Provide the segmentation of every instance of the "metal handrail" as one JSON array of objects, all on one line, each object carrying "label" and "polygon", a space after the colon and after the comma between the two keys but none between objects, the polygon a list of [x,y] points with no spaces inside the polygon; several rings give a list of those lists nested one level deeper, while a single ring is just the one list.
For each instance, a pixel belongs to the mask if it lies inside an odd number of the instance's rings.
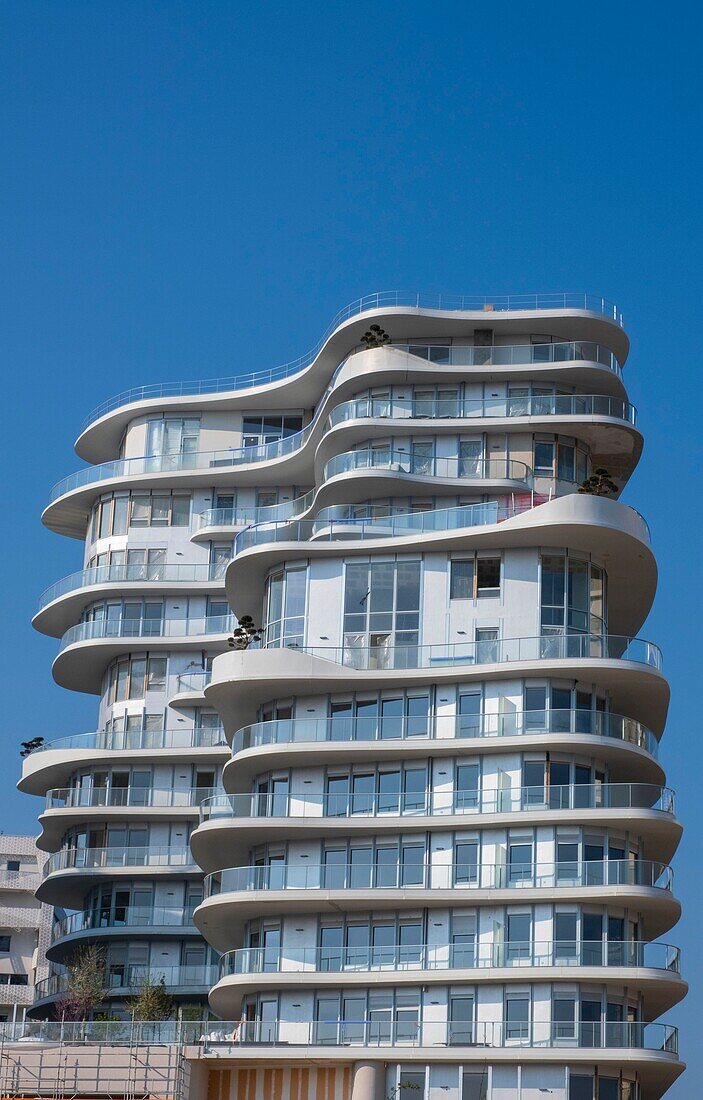
[{"label": "metal handrail", "polygon": [[44,751],[72,750],[129,751],[192,748],[214,748],[228,745],[222,729],[200,728],[161,730],[128,730],[94,731],[66,736],[47,741],[31,749],[29,755]]},{"label": "metal handrail", "polygon": [[597,313],[612,320],[622,328],[623,323],[622,314],[614,304],[600,296],[576,292],[566,292],[553,294],[478,296],[437,295],[420,292],[384,291],[364,296],[349,304],[338,312],[314,347],[307,353],[285,364],[270,369],[232,377],[156,384],[128,389],[104,401],[93,409],[82,422],[81,433],[92,423],[115,409],[137,401],[167,397],[194,396],[243,389],[263,385],[286,378],[303,370],[313,362],[332,333],[340,324],[366,311],[384,308],[413,308],[453,312],[460,311],[500,312],[575,309]]},{"label": "metal handrail", "polygon": [[222,587],[224,578],[224,566],[222,562],[217,563],[187,564],[148,563],[142,564],[113,564],[94,566],[75,572],[55,582],[43,591],[39,600],[39,611],[59,597],[73,591],[95,585],[141,583],[211,583],[217,587]]},{"label": "metal handrail", "polygon": [[[180,987],[205,987],[207,991],[217,979],[218,968],[216,964],[205,965],[176,965],[159,967],[132,965],[125,966],[123,974],[117,971],[106,971],[104,977],[105,991],[108,995],[115,989],[138,989],[147,981],[153,984],[159,984],[163,978],[165,985],[177,993]],[[70,974],[52,974],[35,985],[35,995],[38,1000],[66,991],[70,985]]]},{"label": "metal handrail", "polygon": [[[282,542],[325,542],[406,537],[445,532],[501,523],[548,503],[550,497],[533,492],[499,500],[413,512],[397,510],[381,516],[357,516],[353,505],[334,505],[320,511],[314,519],[294,519],[258,522],[240,531],[235,537],[233,547],[233,558],[252,546],[266,545]],[[649,544],[650,536],[648,525],[640,514],[631,509],[642,523],[642,539]]]},{"label": "metal handrail", "polygon": [[579,967],[594,966],[645,967],[680,974],[680,948],[659,942],[597,940],[524,941],[387,945],[270,948],[264,947],[245,947],[226,952],[220,959],[219,981],[229,976],[264,973],[315,973],[373,971],[379,970],[402,971],[412,970],[489,969],[500,967]]},{"label": "metal handrail", "polygon": [[7,1043],[30,1039],[69,1044],[108,1043],[112,1045],[187,1044],[199,1046],[205,1053],[249,1043],[272,1045],[282,1042],[289,1046],[309,1046],[313,1042],[342,1045],[390,1045],[397,1041],[415,1046],[462,1045],[469,1047],[516,1045],[555,1046],[567,1048],[615,1047],[626,1049],[650,1050],[676,1058],[678,1051],[678,1029],[668,1024],[642,1022],[632,1023],[599,1022],[531,1023],[523,1033],[523,1025],[507,1022],[450,1023],[429,1021],[420,1024],[409,1020],[361,1021],[293,1021],[282,1019],[271,1023],[215,1020],[203,1021],[52,1021],[27,1019],[0,1024],[0,1040]]},{"label": "metal handrail", "polygon": [[533,472],[525,463],[509,458],[469,459],[418,456],[409,451],[389,450],[381,452],[371,449],[359,449],[336,455],[325,464],[323,472],[324,480],[355,470],[384,470],[411,475],[459,479],[463,481],[484,480],[516,481],[528,485],[532,484]]},{"label": "metal handrail", "polygon": [[503,398],[474,399],[457,397],[423,398],[370,397],[353,399],[335,407],[330,411],[329,422],[332,427],[358,419],[443,419],[441,420],[556,416],[601,416],[624,421],[634,427],[637,415],[634,405],[620,399],[601,395],[562,394],[513,396],[509,394]]},{"label": "metal handrail", "polygon": [[[421,645],[394,645],[326,647],[292,645],[285,648],[339,665],[360,670],[394,670],[462,665],[479,665],[514,662],[585,659],[620,660],[642,664],[660,671],[662,667],[662,655],[659,646],[644,639],[613,635],[589,634],[556,634],[543,636]],[[270,645],[267,651],[275,651],[282,647]]]},{"label": "metal handrail", "polygon": [[277,1019],[272,1021],[243,1021],[228,1035],[225,1030],[218,1041],[208,1040],[208,1046],[239,1044],[342,1047],[468,1047],[472,1048],[529,1047],[645,1049],[676,1056],[678,1052],[678,1033],[676,1028],[662,1024],[612,1022],[547,1022],[535,1021],[524,1023],[505,1021],[454,1022],[414,1020],[405,1015],[379,1020],[360,1020],[298,1021]]},{"label": "metal handrail", "polygon": [[193,927],[192,910],[184,906],[162,907],[152,906],[148,907],[122,906],[106,910],[99,908],[70,914],[53,924],[51,934],[52,943],[71,935],[86,931],[140,927]]},{"label": "metal handrail", "polygon": [[237,819],[282,817],[301,818],[332,818],[459,815],[478,813],[483,814],[554,810],[579,810],[644,809],[674,815],[674,790],[649,783],[604,783],[584,784],[572,783],[481,790],[451,789],[413,793],[377,791],[357,793],[351,790],[340,794],[310,791],[278,793],[215,794],[202,800],[198,806],[201,823],[214,818]]},{"label": "metal handrail", "polygon": [[149,808],[187,808],[195,810],[203,801],[214,797],[215,787],[197,787],[180,790],[172,788],[163,788],[131,786],[116,788],[74,787],[65,788],[53,788],[46,792],[46,809],[115,807],[144,809]]},{"label": "metal handrail", "polygon": [[532,887],[537,888],[627,886],[650,887],[672,892],[674,875],[668,865],[651,861],[622,859],[586,861],[576,859],[554,863],[477,864],[471,872],[459,865],[430,865],[406,867],[400,863],[393,866],[377,865],[273,863],[266,865],[231,867],[205,875],[203,881],[205,898],[222,893],[299,890],[419,889],[502,889]]},{"label": "metal handrail", "polygon": [[132,638],[182,638],[231,633],[237,623],[234,615],[202,617],[194,619],[177,619],[173,618],[97,620],[78,623],[65,632],[60,641],[59,653],[74,643],[93,640]]},{"label": "metal handrail", "polygon": [[43,866],[43,877],[64,869],[81,869],[127,867],[152,867],[175,866],[197,869],[189,845],[162,846],[146,845],[140,846],[90,848],[64,848],[50,856]]},{"label": "metal handrail", "polygon": [[645,750],[655,758],[658,753],[658,742],[654,734],[640,722],[609,712],[556,709],[549,711],[519,711],[472,716],[455,714],[388,717],[331,717],[284,719],[256,723],[241,728],[233,735],[232,754],[270,744],[276,744],[395,740],[466,739],[538,735],[565,734],[608,737],[627,742]]}]

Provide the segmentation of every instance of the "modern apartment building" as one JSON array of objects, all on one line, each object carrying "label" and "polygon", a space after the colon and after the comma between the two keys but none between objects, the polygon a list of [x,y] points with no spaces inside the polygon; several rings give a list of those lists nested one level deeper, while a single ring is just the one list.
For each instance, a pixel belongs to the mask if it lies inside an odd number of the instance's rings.
[{"label": "modern apartment building", "polygon": [[34,1000],[36,984],[46,978],[48,971],[45,955],[49,942],[53,917],[53,908],[36,900],[35,893],[40,881],[41,855],[32,836],[0,834],[0,1023],[14,1024],[23,1021],[28,1008]]},{"label": "modern apartment building", "polygon": [[[643,445],[622,375],[629,344],[617,310],[599,298],[571,295],[480,300],[373,295],[342,312],[310,356],[262,375],[128,390],[94,412],[79,435],[77,450],[91,465],[56,485],[43,519],[52,530],[85,541],[84,569],[46,591],[35,624],[61,640],[53,676],[63,686],[99,696],[98,731],[47,744],[27,758],[21,787],[47,798],[40,843],[50,854],[38,896],[73,911],[55,928],[49,956],[57,966],[34,1010],[49,1015],[66,988],[61,966],[81,942],[103,944],[110,1013],[123,1016],[144,972],[163,978],[181,1006],[219,1016],[218,1097],[349,1100],[445,1098],[450,1100],[651,1100],[660,1097],[681,1070],[675,1030],[659,1018],[686,993],[677,950],[666,938],[680,915],[669,866],[681,833],[658,753],[669,700],[658,647],[637,637],[654,597],[657,571],[645,520],[620,499]],[[228,635],[245,615],[263,630],[260,643],[228,650]]]}]

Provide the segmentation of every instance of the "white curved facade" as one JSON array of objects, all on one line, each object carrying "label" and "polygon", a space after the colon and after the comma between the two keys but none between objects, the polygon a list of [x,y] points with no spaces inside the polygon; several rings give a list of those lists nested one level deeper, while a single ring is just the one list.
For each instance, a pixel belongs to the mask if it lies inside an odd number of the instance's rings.
[{"label": "white curved facade", "polygon": [[[660,1096],[680,1072],[675,1031],[658,1020],[686,991],[668,935],[680,915],[669,866],[681,833],[657,751],[669,700],[658,648],[637,636],[654,596],[657,574],[645,520],[619,499],[643,446],[621,370],[629,346],[616,310],[601,301],[566,297],[501,302],[369,300],[346,312],[310,357],[267,377],[128,393],[99,409],[78,440],[79,453],[96,464],[56,485],[43,519],[52,529],[87,540],[84,570],[47,590],[34,623],[62,640],[53,675],[63,686],[100,695],[99,733],[30,755],[21,785],[48,798],[41,842],[50,853],[41,896],[74,909],[51,950],[59,962],[85,938],[105,942],[108,960],[139,945],[139,965],[162,969],[181,1001],[199,1001],[187,959],[202,958],[201,978],[222,952],[208,1000],[232,1041],[218,1047],[237,1087],[258,1100],[272,1087],[291,1100],[308,1100],[311,1066],[327,1066],[326,1094],[344,1100],[377,1100],[390,1094],[528,1100],[546,1088],[562,1100],[649,1100]],[[226,637],[245,614],[264,627],[263,647],[228,652]],[[117,891],[143,891],[128,937],[115,909]],[[603,468],[616,485],[611,499],[578,492],[581,482]],[[389,333],[389,344],[365,350],[360,339],[373,322]],[[177,932],[157,901],[176,894]],[[62,992],[59,973],[43,1004],[48,1008]]]}]

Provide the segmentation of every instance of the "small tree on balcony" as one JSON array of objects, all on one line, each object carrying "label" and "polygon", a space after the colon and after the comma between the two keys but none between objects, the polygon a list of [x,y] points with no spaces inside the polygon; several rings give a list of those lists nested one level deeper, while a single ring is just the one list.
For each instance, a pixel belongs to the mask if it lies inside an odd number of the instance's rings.
[{"label": "small tree on balcony", "polygon": [[378,324],[373,324],[361,338],[361,342],[364,346],[366,350],[381,347],[389,343],[390,339],[389,334],[382,329]]},{"label": "small tree on balcony", "polygon": [[167,990],[164,975],[156,983],[147,970],[141,981],[138,994],[129,1001],[129,1009],[135,1022],[168,1020],[174,1017],[175,1009],[175,1002]]},{"label": "small tree on balcony", "polygon": [[255,626],[253,618],[247,615],[241,618],[237,627],[228,641],[228,648],[239,651],[246,650],[251,646],[260,642],[263,634],[264,628],[261,626]]},{"label": "small tree on balcony", "polygon": [[28,756],[33,752],[41,747],[44,743],[45,738],[38,736],[21,743],[21,751],[20,755],[23,759]]},{"label": "small tree on balcony", "polygon": [[103,1001],[107,991],[105,985],[105,953],[95,944],[84,946],[76,950],[67,963],[67,990],[57,1002],[56,1007],[58,1018],[68,1021],[78,1021],[88,1019]]},{"label": "small tree on balcony", "polygon": [[593,473],[593,474],[582,483],[578,490],[579,493],[601,496],[608,496],[617,492],[617,486],[606,469],[598,468]]}]

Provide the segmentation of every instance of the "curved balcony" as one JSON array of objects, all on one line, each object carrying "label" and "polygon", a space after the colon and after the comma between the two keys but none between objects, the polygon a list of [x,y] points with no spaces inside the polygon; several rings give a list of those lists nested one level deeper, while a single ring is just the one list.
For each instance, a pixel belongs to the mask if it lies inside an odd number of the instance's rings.
[{"label": "curved balcony", "polygon": [[614,633],[637,633],[654,599],[657,571],[646,522],[638,512],[622,502],[578,493],[549,498],[531,491],[479,504],[411,512],[399,510],[387,516],[359,516],[357,505],[336,505],[319,510],[313,519],[262,522],[240,532],[235,539],[233,559],[226,569],[225,586],[230,603],[240,615],[261,613],[254,596],[262,591],[268,571],[288,558],[303,556],[311,560],[405,550],[442,552],[489,549],[537,549],[547,544],[608,558],[610,622]]},{"label": "curved balcony", "polygon": [[39,819],[43,831],[36,843],[44,850],[52,851],[58,846],[65,831],[76,820],[118,820],[159,821],[186,820],[197,817],[198,807],[201,802],[214,796],[214,788],[207,787],[178,790],[174,789],[144,788],[129,786],[122,788],[85,788],[76,786],[48,790],[46,797],[46,807]]},{"label": "curved balcony", "polygon": [[218,534],[224,531],[233,532],[261,521],[260,513],[262,509],[252,509],[246,510],[235,508],[211,508],[199,513],[194,514],[191,525],[191,540],[209,540],[213,534]]},{"label": "curved balcony", "polygon": [[118,907],[95,909],[73,913],[53,923],[51,934],[51,942],[47,952],[47,958],[52,961],[62,961],[80,943],[87,941],[101,941],[108,938],[140,939],[164,935],[173,938],[175,932],[179,938],[186,935],[199,936],[193,923],[192,911],[181,906],[165,907],[147,907],[122,906]]},{"label": "curved balcony", "polygon": [[485,815],[509,813],[575,810],[646,809],[669,815],[674,815],[674,792],[669,788],[643,783],[572,784],[529,786],[469,791],[458,789],[412,793],[379,790],[356,794],[352,791],[342,794],[304,791],[285,794],[214,794],[201,800],[198,806],[200,823],[216,819],[287,818],[291,828],[295,827],[295,818],[306,817],[315,818],[319,829],[320,818],[381,817],[413,816],[428,817],[479,813]]},{"label": "curved balcony", "polygon": [[219,961],[219,979],[239,975],[295,975],[294,982],[304,973],[317,978],[322,974],[358,973],[363,979],[364,973],[382,970],[392,972],[478,969],[482,970],[500,967],[634,967],[661,970],[680,975],[680,948],[660,942],[583,940],[579,941],[513,941],[506,943],[440,944],[315,948],[295,947],[276,952],[268,948],[241,948],[225,953]]},{"label": "curved balcony", "polygon": [[575,659],[621,660],[643,664],[658,671],[662,668],[661,649],[653,643],[640,638],[594,634],[557,634],[546,636],[429,645],[318,647],[300,647],[299,652],[312,654],[328,661],[361,670],[410,669],[429,667],[443,667],[447,665],[468,665]]},{"label": "curved balcony", "polygon": [[521,941],[461,944],[454,943],[323,948],[292,948],[279,951],[263,948],[242,948],[225,953],[220,960],[218,983],[210,994],[211,1007],[221,1015],[237,1016],[242,995],[247,992],[359,987],[369,985],[369,975],[382,973],[391,985],[504,982],[604,981],[627,985],[636,980],[638,990],[643,994],[644,1010],[654,1018],[670,1008],[685,996],[687,985],[680,977],[680,949],[663,942],[573,941]]},{"label": "curved balcony", "polygon": [[[456,880],[459,868],[445,865],[426,867],[422,870],[422,882],[410,882],[404,866],[338,864],[318,865],[276,863],[266,866],[238,866],[211,873],[204,877],[204,899],[226,893],[297,890],[340,890],[352,892],[374,889],[413,889],[428,890],[457,889]],[[652,861],[607,860],[587,861],[575,860],[555,863],[531,863],[483,865],[477,868],[475,882],[465,883],[467,890],[488,888],[492,890],[536,888],[627,886],[653,888],[670,892],[674,886],[671,867]]]},{"label": "curved balcony", "polygon": [[235,628],[236,620],[232,615],[193,618],[105,619],[82,622],[70,628],[61,638],[58,654],[53,665],[52,672],[57,683],[72,690],[100,693],[105,668],[110,661],[122,652],[138,649],[153,651],[170,650],[175,642],[188,642],[194,649],[222,650],[227,636]]},{"label": "curved balcony", "polygon": [[129,929],[194,928],[192,921],[192,913],[182,906],[162,907],[146,907],[125,906],[111,909],[96,909],[70,914],[52,924],[51,941],[55,945],[59,940],[84,932],[91,932],[107,929]]},{"label": "curved balcony", "polygon": [[33,626],[44,633],[61,636],[76,619],[85,605],[92,599],[112,590],[121,593],[161,591],[172,588],[179,592],[213,592],[223,588],[225,567],[223,563],[203,564],[158,564],[154,563],[93,566],[65,577],[45,589],[40,598],[38,610],[33,619]]},{"label": "curved balcony", "polygon": [[[584,337],[604,338],[614,346],[619,360],[624,360],[628,347],[627,339],[622,332],[622,316],[616,306],[599,296],[577,293],[483,296],[446,295],[390,291],[366,295],[339,311],[315,346],[306,354],[288,363],[275,368],[232,377],[157,384],[129,389],[105,401],[91,412],[83,422],[77,450],[89,449],[95,432],[90,428],[117,410],[126,406],[149,402],[153,406],[166,400],[178,403],[180,399],[238,392],[272,385],[305,373],[323,351],[327,353],[319,367],[329,373],[344,351],[361,336],[367,323],[377,318],[371,315],[390,310],[386,325],[397,319],[392,311],[408,311],[401,318],[406,335],[420,335],[419,321],[423,332],[434,332],[443,337],[471,318],[463,318],[462,314],[490,315],[491,326],[502,331],[505,327],[505,314],[526,314],[525,331],[532,330],[530,313],[552,313],[550,328],[557,335],[566,335],[569,327],[573,331],[582,321],[587,322],[588,332],[582,323]],[[563,314],[566,310],[574,314],[565,326]],[[442,314],[439,330],[432,314]],[[112,429],[119,437],[122,420]],[[605,321],[594,324],[588,316]],[[318,385],[324,385],[322,373]],[[342,325],[346,331],[336,333]]]},{"label": "curved balcony", "polygon": [[64,848],[50,856],[43,867],[43,880],[37,890],[36,896],[40,900],[72,909],[79,909],[83,906],[85,891],[95,883],[95,877],[116,878],[173,878],[180,879],[184,876],[200,875],[200,870],[195,863],[188,845],[147,845],[132,847],[81,848]]},{"label": "curved balcony", "polygon": [[207,872],[215,870],[225,862],[246,859],[253,843],[367,836],[371,822],[374,835],[382,836],[402,830],[404,835],[447,832],[469,827],[477,829],[531,827],[544,823],[556,826],[626,826],[634,830],[652,859],[667,861],[674,855],[682,831],[674,816],[674,793],[670,789],[644,783],[608,783],[517,787],[503,789],[470,790],[450,789],[409,794],[396,790],[378,790],[361,793],[350,790],[341,794],[311,791],[283,794],[216,794],[199,805],[200,825],[191,836],[191,847],[198,864]]},{"label": "curved balcony", "polygon": [[343,438],[346,450],[352,444],[365,442],[370,438],[385,438],[389,432],[430,431],[436,436],[465,431],[473,424],[476,429],[546,431],[562,430],[580,440],[591,449],[593,466],[605,465],[613,472],[614,465],[622,482],[629,477],[641,453],[642,439],[636,428],[636,410],[631,404],[619,398],[604,395],[554,394],[482,399],[454,397],[433,399],[428,397],[390,398],[369,397],[349,400],[330,409],[328,424],[317,448],[315,465],[318,470],[325,459],[330,459]]},{"label": "curved balcony", "polygon": [[[127,965],[122,973],[114,971],[105,972],[105,999],[137,994],[147,980],[158,985],[163,979],[171,996],[190,996],[209,992],[212,982],[216,980],[218,969],[216,965],[181,965],[158,967],[150,967]],[[46,1001],[66,992],[69,987],[69,976],[65,974],[54,974],[36,984],[36,997],[34,1008]]]},{"label": "curved balcony", "polygon": [[572,676],[581,679],[597,671],[599,687],[612,695],[615,707],[632,715],[636,721],[646,714],[656,730],[663,726],[670,693],[661,671],[662,661],[660,648],[644,639],[613,635],[584,634],[445,643],[418,646],[385,644],[372,646],[270,648],[225,652],[214,661],[214,678],[206,690],[206,698],[220,712],[226,729],[232,730],[253,719],[259,706],[275,694],[279,698],[309,694],[313,682],[320,694],[355,690],[362,678],[365,690],[402,685],[406,687],[507,678],[528,674],[548,677]]},{"label": "curved balcony", "polygon": [[64,785],[78,766],[88,763],[121,763],[129,759],[139,760],[148,757],[150,761],[161,756],[190,762],[193,758],[204,761],[221,761],[229,755],[227,743],[223,731],[209,728],[185,728],[164,730],[97,731],[60,737],[37,746],[23,761],[23,775],[18,784],[19,789],[29,794],[42,795],[53,786]]},{"label": "curved balcony", "polygon": [[[386,295],[370,295],[343,311],[337,316],[313,352],[276,368],[221,378],[161,383],[131,388],[101,403],[86,416],[81,425],[81,434],[93,423],[121,406],[145,401],[217,394],[256,388],[289,378],[311,363],[329,334],[342,322],[357,313],[390,305]],[[435,364],[464,366],[534,364],[550,362],[589,361],[596,362],[617,373],[622,371],[612,351],[591,341],[572,341],[558,343],[485,347],[417,344],[404,344],[393,341],[390,346],[427,359]],[[615,319],[620,317],[615,306],[591,295],[562,295],[528,296],[502,296],[501,301],[522,302],[515,309],[524,310],[541,307],[524,304],[530,302],[547,301],[552,303],[541,308],[587,309]],[[403,305],[415,308],[484,310],[489,299],[437,296],[433,305],[423,305],[428,296],[410,295],[405,302],[398,301],[398,295],[391,295],[393,308]],[[443,302],[471,302],[471,306],[439,304]],[[511,307],[502,305],[497,307],[501,312]]]},{"label": "curved balcony", "polygon": [[170,788],[144,788],[128,786],[123,788],[92,788],[74,787],[48,790],[46,797],[46,809],[103,808],[137,808],[141,810],[149,809],[180,808],[190,809],[197,808],[200,803],[213,797],[214,787],[200,787],[181,790]]},{"label": "curved balcony", "polygon": [[[334,407],[328,416],[331,428],[355,419],[402,419],[441,420],[531,417],[600,417],[623,421],[634,427],[637,421],[636,409],[632,404],[617,398],[600,395],[562,394],[547,394],[496,399],[445,398],[433,399],[424,397],[390,398],[367,397],[348,401]],[[514,350],[509,348],[493,350]]]},{"label": "curved balcony", "polygon": [[178,674],[176,678],[176,693],[169,698],[167,705],[175,709],[182,707],[202,705],[206,702],[204,692],[206,687],[211,683],[212,675],[211,670],[199,670]]},{"label": "curved balcony", "polygon": [[[597,711],[555,709],[550,711],[515,711],[475,716],[452,714],[425,716],[399,716],[306,718],[260,722],[242,728],[235,733],[232,743],[232,755],[272,746],[314,745],[314,754],[318,756],[320,744],[343,743],[343,756],[347,756],[349,743],[363,743],[366,750],[368,743],[403,741],[403,756],[417,743],[421,753],[427,755],[427,742],[457,741],[446,746],[431,744],[432,755],[439,749],[452,753],[459,752],[462,744],[468,742],[472,753],[476,752],[475,739],[498,739],[500,752],[504,738],[556,735],[560,737],[594,737],[620,741],[642,750],[656,759],[658,752],[658,740],[645,725],[621,715]],[[399,746],[391,745],[390,751],[397,754]],[[481,753],[487,748],[480,744]]]},{"label": "curved balcony", "polygon": [[228,951],[244,932],[245,921],[261,917],[308,913],[329,914],[388,910],[406,906],[433,908],[462,905],[540,904],[544,902],[633,905],[646,916],[647,935],[654,939],[673,926],[680,914],[680,907],[673,895],[673,877],[670,867],[654,861],[605,860],[583,861],[577,859],[555,863],[481,864],[468,871],[450,863],[408,868],[403,865],[375,863],[310,865],[302,861],[293,863],[276,862],[266,866],[235,866],[204,875],[204,901],[194,912],[194,922],[209,943],[219,951]]},{"label": "curved balcony", "polygon": [[528,491],[532,486],[532,471],[525,463],[507,458],[464,461],[458,458],[432,458],[414,455],[408,451],[392,450],[380,452],[372,450],[354,450],[336,455],[325,464],[323,471],[323,481],[361,471],[389,473],[396,477],[424,478],[460,481],[464,488],[474,482],[478,483],[489,482],[493,485],[505,486],[507,490]]},{"label": "curved balcony", "polygon": [[[503,1021],[446,1023],[442,1021],[416,1021],[403,1017],[374,1021],[354,1020],[311,1021],[242,1021],[231,1034],[220,1039],[222,1044],[261,1045],[272,1046],[279,1044],[315,1047],[372,1047],[395,1046],[428,1048],[451,1047],[473,1048],[471,1060],[486,1062],[486,1048],[556,1047],[564,1051],[572,1049],[616,1049],[619,1062],[622,1058],[622,1052],[628,1048],[664,1052],[674,1058],[678,1052],[678,1033],[675,1027],[659,1023],[587,1022],[555,1023],[536,1021],[526,1024]],[[224,1031],[228,1025],[217,1025]],[[467,1057],[462,1049],[462,1060]]]}]

